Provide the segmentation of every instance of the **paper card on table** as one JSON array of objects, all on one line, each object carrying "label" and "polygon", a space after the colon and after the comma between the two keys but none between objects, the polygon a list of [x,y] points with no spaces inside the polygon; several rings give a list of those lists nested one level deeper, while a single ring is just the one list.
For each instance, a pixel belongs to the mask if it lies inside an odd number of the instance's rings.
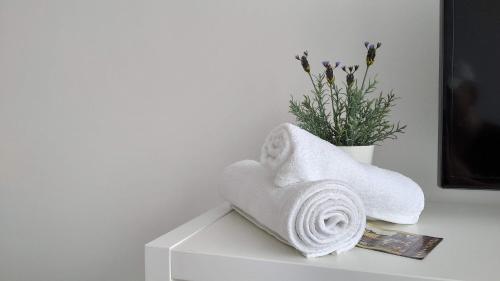
[{"label": "paper card on table", "polygon": [[441,238],[392,230],[377,228],[371,225],[367,225],[363,236],[357,245],[357,247],[374,250],[387,253],[410,258],[419,259],[423,259],[444,239]]}]

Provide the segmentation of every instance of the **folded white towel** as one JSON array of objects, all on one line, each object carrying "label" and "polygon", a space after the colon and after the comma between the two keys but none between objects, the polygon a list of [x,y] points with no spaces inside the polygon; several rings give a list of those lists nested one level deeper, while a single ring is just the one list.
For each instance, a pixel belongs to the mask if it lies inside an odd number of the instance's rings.
[{"label": "folded white towel", "polygon": [[223,181],[220,191],[222,196],[234,206],[237,211],[254,223],[283,242],[291,245],[307,257],[315,257],[334,253],[340,253],[353,248],[362,237],[366,223],[366,217],[361,199],[350,189],[342,183],[335,181],[321,181],[300,183],[291,185],[286,188],[278,188],[273,183],[268,170],[259,163],[252,160],[245,160],[230,165],[224,170]]},{"label": "folded white towel", "polygon": [[357,162],[342,150],[331,144],[292,124],[285,123],[272,130],[266,139],[261,151],[261,163],[272,171],[275,184],[281,187],[300,182],[333,179],[345,182],[362,198],[366,211],[367,217],[402,224],[412,224],[417,222],[424,205],[424,195],[419,185],[407,177],[395,172]]}]

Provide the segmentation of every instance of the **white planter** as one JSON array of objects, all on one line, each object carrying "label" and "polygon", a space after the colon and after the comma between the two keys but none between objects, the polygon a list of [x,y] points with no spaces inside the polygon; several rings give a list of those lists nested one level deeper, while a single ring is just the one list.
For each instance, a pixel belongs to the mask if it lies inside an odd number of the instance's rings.
[{"label": "white planter", "polygon": [[351,156],[351,157],[360,162],[368,164],[372,164],[373,155],[374,151],[374,145],[370,145],[368,146],[336,146],[338,147]]}]

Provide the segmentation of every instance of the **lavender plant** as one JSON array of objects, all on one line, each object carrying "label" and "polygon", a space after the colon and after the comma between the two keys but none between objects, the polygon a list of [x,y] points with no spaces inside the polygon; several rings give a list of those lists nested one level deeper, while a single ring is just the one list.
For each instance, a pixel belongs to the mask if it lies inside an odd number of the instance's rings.
[{"label": "lavender plant", "polygon": [[333,71],[339,67],[340,61],[333,64],[327,61],[323,61],[324,71],[316,75],[312,74],[307,51],[295,57],[300,63],[303,69],[310,80],[313,87],[310,95],[304,95],[301,101],[296,100],[292,97],[289,106],[289,110],[296,118],[298,126],[335,145],[344,146],[360,146],[378,144],[387,139],[396,139],[398,133],[403,133],[407,125],[400,125],[400,122],[393,123],[388,120],[391,108],[395,105],[396,97],[392,90],[386,94],[380,91],[378,95],[373,94],[376,90],[377,83],[376,75],[373,79],[367,78],[370,67],[374,64],[377,50],[382,46],[380,42],[375,45],[365,41],[366,55],[366,66],[360,86],[355,76],[360,65],[342,66],[341,70],[345,73],[345,80],[340,88]]}]

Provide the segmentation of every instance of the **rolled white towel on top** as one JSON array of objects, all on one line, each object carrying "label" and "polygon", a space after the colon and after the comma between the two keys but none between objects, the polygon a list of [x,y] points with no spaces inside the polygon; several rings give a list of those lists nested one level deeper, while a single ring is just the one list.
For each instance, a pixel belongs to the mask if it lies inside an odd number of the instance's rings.
[{"label": "rolled white towel on top", "polygon": [[400,173],[357,162],[343,151],[332,144],[292,124],[286,123],[274,128],[267,137],[261,151],[260,162],[272,172],[275,184],[282,187],[301,182],[330,179],[339,180],[347,183],[362,198],[366,211],[367,217],[402,224],[412,224],[417,222],[424,207],[424,195],[418,184]]},{"label": "rolled white towel on top", "polygon": [[220,191],[221,195],[234,206],[237,211],[254,223],[283,242],[291,245],[307,257],[315,257],[335,253],[341,253],[354,247],[362,237],[366,223],[366,217],[362,201],[352,190],[343,183],[329,180],[298,183],[282,188],[276,187],[273,183],[269,171],[256,161],[246,160],[229,165],[224,171],[222,185]]}]

